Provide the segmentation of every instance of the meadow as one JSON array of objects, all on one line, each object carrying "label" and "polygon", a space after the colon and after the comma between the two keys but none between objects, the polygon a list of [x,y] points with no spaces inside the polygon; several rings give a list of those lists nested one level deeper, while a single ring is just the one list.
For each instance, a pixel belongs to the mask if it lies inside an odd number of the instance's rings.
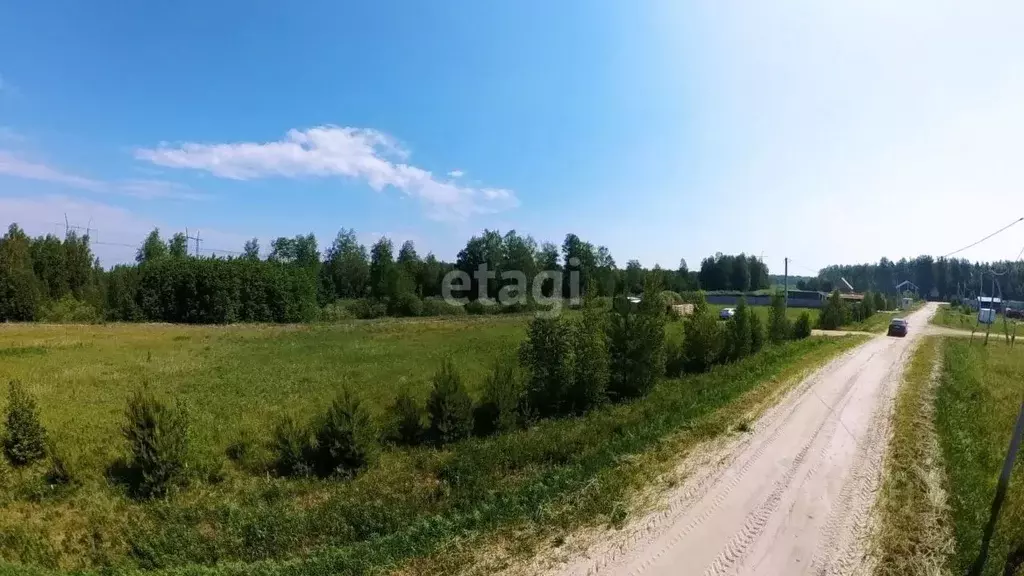
[{"label": "meadow", "polygon": [[[936,424],[945,464],[952,530],[956,546],[947,566],[952,573],[965,573],[978,554],[998,479],[1024,392],[1024,348],[1006,346],[1000,339],[987,346],[959,338],[946,338],[943,344],[943,365],[936,398]],[[1018,454],[1005,501],[994,534],[985,574],[1017,574],[1024,563],[1024,467]]]},{"label": "meadow", "polygon": [[[987,327],[978,322],[978,313],[974,311],[964,311],[961,307],[941,306],[931,320],[932,324],[949,328],[969,331],[976,330],[983,333]],[[1006,319],[1003,314],[998,314],[996,322],[992,325],[991,334],[1003,336],[1004,322],[1012,334],[1015,327],[1020,321],[1015,319]]]},{"label": "meadow", "polygon": [[[436,367],[449,356],[475,396],[495,360],[516,350],[525,335],[528,315],[431,319],[356,321],[325,325],[245,325],[205,327],[152,324],[80,326],[18,324],[0,325],[0,383],[19,379],[36,398],[44,427],[76,479],[69,487],[46,482],[43,465],[0,468],[0,554],[8,571],[32,574],[71,570],[133,573],[143,570],[228,574],[363,574],[412,566],[425,573],[448,573],[469,560],[462,544],[515,534],[516,554],[582,524],[623,523],[631,507],[631,493],[665,471],[667,464],[701,439],[729,431],[763,401],[809,369],[861,341],[855,338],[811,339],[784,343],[708,373],[661,381],[649,395],[631,402],[603,407],[581,417],[543,421],[523,431],[436,448],[385,448],[379,462],[354,480],[288,479],[273,475],[267,444],[273,424],[286,414],[305,420],[320,412],[346,385],[364,400],[382,427],[385,409],[401,390],[425,399]],[[127,452],[120,432],[128,395],[141,387],[184,408],[190,417],[190,485],[165,499],[142,502],[129,498],[116,480],[117,465]],[[682,322],[672,322],[666,330],[681,334]]]}]

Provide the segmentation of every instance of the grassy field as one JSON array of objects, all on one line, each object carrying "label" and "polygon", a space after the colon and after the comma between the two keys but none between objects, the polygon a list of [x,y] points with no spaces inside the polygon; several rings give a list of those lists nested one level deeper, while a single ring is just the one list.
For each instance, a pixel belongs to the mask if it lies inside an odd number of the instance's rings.
[{"label": "grassy field", "polygon": [[[159,325],[54,326],[0,325],[0,382],[18,378],[37,397],[44,425],[81,483],[58,490],[43,481],[44,464],[22,469],[0,468],[0,557],[9,563],[4,572],[45,573],[54,570],[106,570],[113,573],[186,568],[194,574],[360,574],[412,566],[418,571],[447,573],[469,558],[462,542],[515,534],[513,554],[582,524],[624,522],[634,490],[645,485],[696,441],[729,430],[746,410],[805,370],[860,342],[855,339],[813,339],[788,343],[706,374],[665,381],[644,399],[603,408],[583,417],[543,422],[524,431],[493,438],[466,441],[445,449],[386,449],[379,463],[352,482],[280,478],[268,473],[270,455],[265,446],[273,423],[284,413],[306,418],[321,411],[346,383],[379,415],[400,389],[426,396],[430,377],[443,357],[450,354],[475,395],[495,357],[515,349],[526,331],[524,316],[359,322],[325,326],[260,326],[192,327]],[[127,396],[141,386],[186,405],[190,418],[192,485],[164,501],[136,502],[105,476],[126,450],[119,432]],[[224,451],[237,442],[249,447],[246,457],[229,462]]]},{"label": "grassy field", "polygon": [[[966,313],[959,309],[954,310],[949,306],[941,306],[935,315],[930,319],[932,324],[945,327],[969,331],[976,329],[981,332],[985,332],[986,326],[978,323],[977,318],[977,312]],[[999,314],[996,322],[992,326],[992,334],[997,334],[1002,335],[1004,327],[1004,316]],[[1012,319],[1008,319],[1007,325],[1012,334],[1014,326],[1018,324],[1020,320]],[[1021,326],[1016,326],[1017,330],[1021,330]],[[1021,334],[1024,335],[1024,329]]]},{"label": "grassy field", "polygon": [[[793,308],[791,307],[787,309],[787,318],[792,322],[796,321],[803,312],[808,312],[811,320],[812,326],[816,323],[819,312],[817,309],[799,308]],[[770,306],[751,306],[750,308],[759,316],[762,322],[762,326],[767,326],[768,319],[770,310]],[[735,306],[709,304],[709,308],[716,316],[721,309],[729,307],[735,308]]]},{"label": "grassy field", "polygon": [[877,522],[872,543],[876,576],[932,575],[941,573],[945,566],[949,549],[948,523],[944,487],[944,475],[935,434],[933,367],[938,358],[941,341],[939,337],[926,337],[916,350],[903,376],[903,381],[895,402],[889,451],[886,456],[885,477],[877,503]]},{"label": "grassy field", "polygon": [[[984,526],[987,521],[997,481],[1024,392],[1024,348],[1006,346],[1001,340],[985,346],[957,338],[947,338],[944,343],[944,362],[936,402],[936,422],[947,474],[955,548],[949,567],[953,573],[964,573],[978,554]],[[1018,574],[1024,558],[1024,467],[1018,454],[1008,493],[996,529],[985,574]]]}]

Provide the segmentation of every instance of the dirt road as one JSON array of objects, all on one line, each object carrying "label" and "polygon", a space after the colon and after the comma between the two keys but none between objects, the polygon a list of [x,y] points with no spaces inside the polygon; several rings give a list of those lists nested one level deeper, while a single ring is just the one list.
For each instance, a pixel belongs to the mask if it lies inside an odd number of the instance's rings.
[{"label": "dirt road", "polygon": [[908,317],[910,328],[907,338],[876,337],[829,364],[793,389],[779,404],[766,412],[743,439],[734,442],[714,465],[706,465],[691,475],[674,497],[668,511],[648,517],[628,542],[591,549],[586,556],[560,569],[561,574],[605,574],[617,576],[726,575],[858,574],[868,569],[865,552],[870,512],[879,484],[893,398],[913,342],[929,330],[927,322],[938,306],[930,303]]}]

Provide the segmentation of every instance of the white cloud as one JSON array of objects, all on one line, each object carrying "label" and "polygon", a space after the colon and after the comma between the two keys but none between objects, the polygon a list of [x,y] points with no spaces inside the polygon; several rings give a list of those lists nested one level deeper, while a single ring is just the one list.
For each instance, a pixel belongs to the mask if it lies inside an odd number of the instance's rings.
[{"label": "white cloud", "polygon": [[0,174],[26,179],[62,184],[82,189],[101,192],[104,187],[103,183],[88,178],[66,173],[43,164],[33,162],[22,159],[7,151],[0,150]]},{"label": "white cloud", "polygon": [[[195,192],[186,185],[174,182],[154,179],[134,179],[111,182],[97,180],[65,172],[42,163],[26,160],[9,151],[0,150],[0,174],[25,179],[53,183],[98,193],[114,193],[144,199],[165,199],[192,200],[205,199],[204,195]],[[4,132],[0,131],[0,137]]]},{"label": "white cloud", "polygon": [[449,171],[448,176],[454,179],[461,178],[465,174],[463,170],[457,169],[456,170]]},{"label": "white cloud", "polygon": [[426,205],[430,217],[438,219],[462,219],[477,214],[492,213],[519,206],[513,191],[503,189],[499,195],[486,189],[458,185],[450,181],[439,180],[429,171],[402,162],[409,155],[392,137],[374,130],[332,126],[321,126],[305,130],[290,130],[283,140],[263,143],[249,142],[213,144],[187,143],[176,145],[162,143],[158,148],[142,148],[135,151],[136,158],[162,166],[206,171],[222,178],[245,180],[278,176],[289,178],[343,176],[363,181],[376,191],[391,187],[420,200]]}]

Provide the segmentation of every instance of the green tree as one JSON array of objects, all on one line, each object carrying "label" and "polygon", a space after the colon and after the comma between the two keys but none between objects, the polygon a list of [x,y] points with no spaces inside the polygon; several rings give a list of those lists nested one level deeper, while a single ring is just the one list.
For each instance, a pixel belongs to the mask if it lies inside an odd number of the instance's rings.
[{"label": "green tree", "polygon": [[159,232],[159,228],[154,228],[147,236],[142,245],[137,252],[135,261],[141,264],[145,263],[154,262],[168,256],[168,248],[161,238]]},{"label": "green tree", "polygon": [[472,434],[474,422],[472,401],[467,392],[459,374],[450,358],[446,358],[433,378],[433,387],[427,405],[430,422],[429,434],[435,443],[442,445],[458,441],[468,437]]},{"label": "green tree", "polygon": [[11,381],[9,387],[8,404],[6,410],[6,432],[3,438],[3,442],[5,454],[11,463],[18,466],[29,464],[43,458],[46,453],[46,442],[45,431],[39,419],[38,410],[35,399],[30,395],[18,381]]},{"label": "green tree", "polygon": [[393,245],[390,239],[382,236],[371,248],[371,257],[369,271],[370,292],[374,297],[383,298],[391,296],[391,285],[394,280],[395,263],[393,257]]},{"label": "green tree", "polygon": [[345,387],[340,396],[336,398],[320,422],[315,435],[315,458],[314,469],[320,477],[340,476],[346,478],[353,477],[370,466],[376,459],[378,452],[376,440],[377,434],[369,414],[357,397]]},{"label": "green tree", "polygon": [[838,290],[831,293],[826,303],[819,316],[819,324],[822,329],[831,330],[837,329],[850,322],[850,311],[848,306],[841,296]]},{"label": "green tree", "polygon": [[750,317],[752,313],[746,303],[745,297],[740,299],[733,318],[728,322],[727,351],[730,360],[737,361],[749,355],[752,349],[752,330]]},{"label": "green tree", "polygon": [[187,257],[188,247],[188,239],[184,233],[179,232],[174,234],[168,242],[168,255],[173,258],[183,258]]},{"label": "green tree", "polygon": [[0,240],[0,321],[33,321],[40,298],[40,289],[33,270],[33,263],[31,257],[31,240],[17,224],[11,224],[7,233]]},{"label": "green tree", "polygon": [[342,228],[338,233],[333,243],[327,251],[324,266],[324,270],[338,298],[356,298],[365,297],[369,291],[370,279],[370,267],[369,256],[366,248],[358,242],[354,229],[346,229]]},{"label": "green tree", "polygon": [[768,331],[768,338],[771,342],[776,343],[784,341],[790,338],[791,327],[788,319],[786,315],[786,306],[785,297],[782,293],[776,292],[771,299],[771,307],[769,312]]},{"label": "green tree", "polygon": [[251,261],[256,261],[260,259],[260,248],[258,239],[254,237],[244,243],[242,258]]},{"label": "green tree", "polygon": [[665,360],[665,308],[660,298],[661,286],[654,278],[648,277],[644,284],[643,298],[636,309],[625,299],[620,299],[616,304],[608,322],[608,333],[611,375],[609,382],[609,397],[615,401],[642,396],[651,390],[659,377],[664,372]]}]

